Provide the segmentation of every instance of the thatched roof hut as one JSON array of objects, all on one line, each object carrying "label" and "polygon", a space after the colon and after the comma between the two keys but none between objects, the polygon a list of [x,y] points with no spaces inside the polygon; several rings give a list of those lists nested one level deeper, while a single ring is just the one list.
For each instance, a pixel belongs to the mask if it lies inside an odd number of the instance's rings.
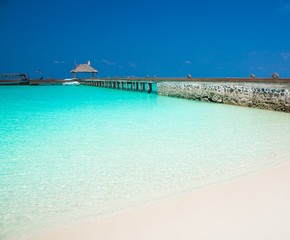
[{"label": "thatched roof hut", "polygon": [[72,73],[74,78],[76,78],[76,74],[79,73],[92,73],[92,77],[95,78],[97,73],[98,73],[98,70],[94,69],[91,65],[90,67],[90,61],[88,61],[87,64],[82,64],[76,65],[76,67],[70,72]]}]

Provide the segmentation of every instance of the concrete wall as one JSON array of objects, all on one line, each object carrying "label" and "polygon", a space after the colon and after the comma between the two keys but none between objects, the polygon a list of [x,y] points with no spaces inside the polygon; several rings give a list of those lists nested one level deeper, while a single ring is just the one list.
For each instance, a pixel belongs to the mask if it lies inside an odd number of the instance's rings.
[{"label": "concrete wall", "polygon": [[243,106],[286,112],[290,112],[290,83],[262,83],[252,82],[254,83],[246,82],[158,82],[158,94],[160,95],[176,97],[202,101],[222,103]]}]

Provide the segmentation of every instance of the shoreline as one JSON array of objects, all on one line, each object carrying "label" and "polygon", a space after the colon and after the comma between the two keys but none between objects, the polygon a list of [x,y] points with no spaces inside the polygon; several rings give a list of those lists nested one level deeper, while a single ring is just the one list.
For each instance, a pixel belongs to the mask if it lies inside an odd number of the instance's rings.
[{"label": "shoreline", "polygon": [[33,240],[82,239],[88,240],[95,239],[124,239],[128,240],[133,239],[242,239],[290,239],[290,231],[288,226],[290,221],[290,208],[288,203],[290,202],[290,161],[287,162],[225,182],[186,194],[175,199],[167,200],[138,209],[99,220],[78,226],[69,227],[61,230],[46,233],[32,238]]}]

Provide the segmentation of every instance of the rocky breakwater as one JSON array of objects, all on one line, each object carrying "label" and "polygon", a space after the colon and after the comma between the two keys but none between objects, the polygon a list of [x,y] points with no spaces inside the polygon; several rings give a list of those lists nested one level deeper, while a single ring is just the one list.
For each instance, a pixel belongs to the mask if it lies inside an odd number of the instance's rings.
[{"label": "rocky breakwater", "polygon": [[158,93],[159,95],[176,97],[203,101],[229,104],[264,109],[286,112],[290,112],[290,83],[257,82],[201,82],[203,81],[197,82],[192,81],[184,82],[179,82],[162,82],[158,83]]}]

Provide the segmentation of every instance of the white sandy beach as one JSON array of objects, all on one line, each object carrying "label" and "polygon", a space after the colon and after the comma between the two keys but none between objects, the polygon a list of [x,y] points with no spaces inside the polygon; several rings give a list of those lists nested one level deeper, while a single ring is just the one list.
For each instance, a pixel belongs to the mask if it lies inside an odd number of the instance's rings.
[{"label": "white sandy beach", "polygon": [[107,240],[117,239],[132,240],[140,239],[155,240],[186,239],[211,240],[222,239],[237,240],[241,239],[266,240],[290,240],[290,161],[288,163],[265,170],[227,182],[198,191],[179,198],[127,213],[111,217],[100,221],[47,234],[37,238],[37,240],[94,240],[98,239]]}]

